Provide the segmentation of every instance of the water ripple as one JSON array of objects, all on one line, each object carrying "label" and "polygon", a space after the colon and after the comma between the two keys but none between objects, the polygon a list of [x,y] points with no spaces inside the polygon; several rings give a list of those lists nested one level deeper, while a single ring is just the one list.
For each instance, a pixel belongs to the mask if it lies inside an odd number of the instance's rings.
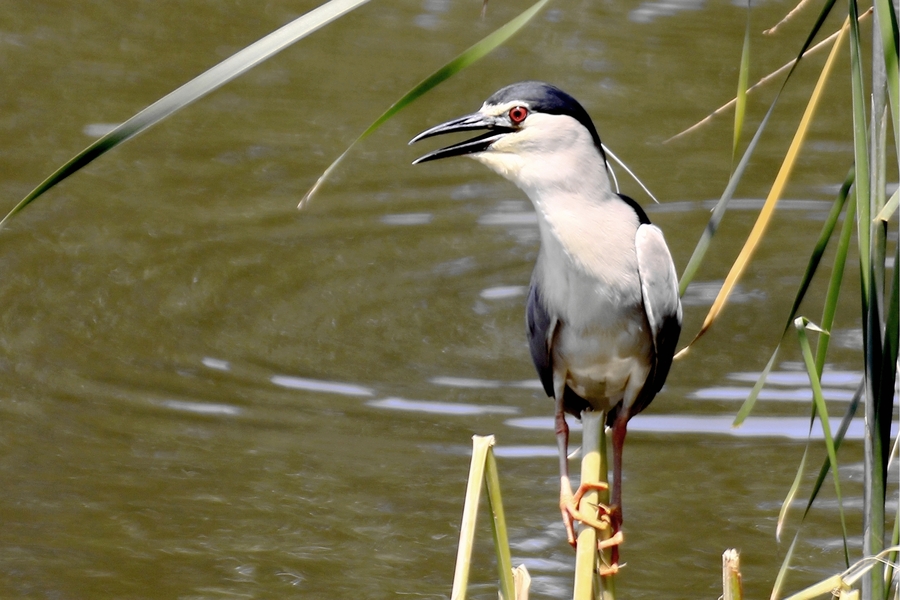
[{"label": "water ripple", "polygon": [[476,415],[493,413],[506,414],[514,414],[519,411],[513,407],[456,403],[432,401],[411,400],[395,397],[390,397],[383,399],[371,401],[366,404],[374,407],[415,412],[421,412],[433,414],[460,415]]},{"label": "water ripple", "polygon": [[371,389],[356,385],[338,382],[327,381],[280,375],[274,375],[269,380],[274,384],[286,388],[338,394],[350,396],[371,396],[375,394]]},{"label": "water ripple", "polygon": [[511,285],[509,286],[499,286],[485,289],[481,291],[480,296],[481,298],[490,300],[511,298],[525,295],[528,287],[520,285]]},{"label": "water ripple", "polygon": [[478,224],[482,225],[497,226],[506,226],[537,225],[537,214],[533,212],[514,212],[492,213],[485,214],[478,218]]},{"label": "water ripple", "polygon": [[205,366],[212,369],[224,371],[230,371],[230,365],[229,361],[214,358],[210,357],[204,357],[201,362]]},{"label": "water ripple", "polygon": [[[863,376],[862,372],[848,371],[825,371],[821,378],[821,384],[827,386],[843,386],[856,388]],[[767,384],[794,386],[807,386],[809,382],[808,374],[804,371],[778,371],[769,373],[766,380]],[[761,372],[740,372],[727,375],[729,379],[745,382],[757,382]]]},{"label": "water ripple", "polygon": [[462,388],[481,389],[490,389],[497,388],[503,385],[501,381],[472,378],[452,377],[446,376],[444,377],[434,377],[428,381],[435,385]]},{"label": "water ripple", "polygon": [[188,401],[172,400],[166,400],[159,403],[163,406],[175,410],[189,412],[196,414],[223,416],[236,416],[242,413],[242,409],[235,406],[224,404],[208,403]]},{"label": "water ripple", "polygon": [[494,447],[494,454],[499,457],[508,458],[534,458],[557,457],[559,452],[557,447],[552,445],[540,446],[523,445],[515,446],[507,446],[499,445]]},{"label": "water ripple", "polygon": [[[798,440],[804,440],[811,435],[812,439],[824,439],[820,423],[816,421],[810,434],[809,419],[805,417],[750,417],[738,428],[731,427],[734,420],[734,415],[643,415],[630,421],[628,427],[629,431],[676,434],[708,434],[729,435],[739,437],[779,437]],[[553,417],[529,417],[506,420],[507,425],[519,428],[552,430],[554,426]],[[865,425],[863,419],[853,419],[844,439],[863,440]],[[830,419],[831,428],[834,432],[840,424],[840,419]],[[580,423],[570,423],[570,430],[580,428]],[[897,432],[898,422],[893,422],[892,431]]]},{"label": "water ripple", "polygon": [[[689,398],[704,400],[727,400],[744,401],[750,394],[753,387],[731,386],[717,386],[697,390],[689,394]],[[790,390],[769,388],[761,390],[758,395],[759,400],[799,402],[810,402],[812,398],[812,389],[804,388]],[[825,400],[845,401],[849,402],[854,397],[854,391],[842,389],[823,388],[822,393]]]},{"label": "water ripple", "polygon": [[430,223],[433,219],[433,215],[429,213],[406,213],[404,214],[391,214],[382,216],[380,220],[383,224],[392,225],[425,225]]}]

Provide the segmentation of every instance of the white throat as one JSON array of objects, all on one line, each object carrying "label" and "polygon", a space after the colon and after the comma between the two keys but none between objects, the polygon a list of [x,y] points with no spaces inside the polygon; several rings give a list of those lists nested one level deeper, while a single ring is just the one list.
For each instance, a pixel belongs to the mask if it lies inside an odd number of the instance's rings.
[{"label": "white throat", "polygon": [[604,160],[589,133],[576,119],[563,115],[531,114],[525,127],[498,140],[488,150],[470,156],[514,183],[528,195],[538,210],[554,210],[548,204],[565,198],[576,199],[581,203],[599,203],[615,197]]}]

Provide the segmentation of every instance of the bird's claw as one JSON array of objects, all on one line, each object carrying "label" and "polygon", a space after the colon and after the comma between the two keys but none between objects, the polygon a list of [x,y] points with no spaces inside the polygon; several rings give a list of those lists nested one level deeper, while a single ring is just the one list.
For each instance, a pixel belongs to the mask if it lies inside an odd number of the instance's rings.
[{"label": "bird's claw", "polygon": [[592,527],[599,531],[608,529],[611,525],[606,515],[600,517],[596,519],[582,513],[573,505],[566,504],[561,506],[561,511],[567,535],[567,541],[573,548],[577,547],[576,537],[574,527],[574,522],[577,521],[581,523],[585,526]]},{"label": "bird's claw", "polygon": [[[569,544],[574,548],[578,547],[574,527],[574,522],[579,521],[585,526],[594,527],[598,532],[597,549],[602,552],[607,549],[611,550],[609,563],[599,567],[598,572],[601,576],[606,577],[616,574],[620,568],[618,561],[618,546],[623,543],[624,537],[621,528],[621,512],[618,507],[591,503],[599,513],[596,518],[582,511],[581,504],[585,494],[590,491],[604,491],[608,489],[608,485],[604,483],[582,483],[574,495],[570,489],[563,488],[561,492],[560,506]],[[603,539],[602,532],[609,536]]]},{"label": "bird's claw", "polygon": [[[621,545],[624,541],[624,537],[622,531],[617,531],[614,535],[607,539],[601,540],[598,541],[598,549],[602,551],[603,550],[609,548],[615,547]],[[618,566],[617,565],[613,565],[617,570]]]},{"label": "bird's claw", "polygon": [[[580,505],[585,494],[590,491],[608,490],[608,486],[603,483],[582,483],[573,496],[570,490],[561,491],[560,507],[567,535],[568,542],[574,549],[577,545],[573,522],[577,521],[586,526],[593,527],[599,531],[610,530],[614,523],[611,517],[614,512],[607,506],[599,503],[595,505],[600,513],[598,517],[593,517],[582,512]],[[604,543],[616,539],[615,535],[599,543]],[[616,545],[621,542],[614,542],[600,548]]]},{"label": "bird's claw", "polygon": [[598,573],[601,577],[609,577],[616,574],[620,571],[620,565],[617,563],[613,563],[615,564],[601,566],[597,569]]},{"label": "bird's claw", "polygon": [[[585,494],[591,491],[607,491],[609,488],[608,484],[600,482],[590,483],[585,482],[580,484],[573,497],[573,502],[576,507],[580,507],[580,502]],[[598,503],[597,505],[604,514],[611,514],[609,507]]]}]

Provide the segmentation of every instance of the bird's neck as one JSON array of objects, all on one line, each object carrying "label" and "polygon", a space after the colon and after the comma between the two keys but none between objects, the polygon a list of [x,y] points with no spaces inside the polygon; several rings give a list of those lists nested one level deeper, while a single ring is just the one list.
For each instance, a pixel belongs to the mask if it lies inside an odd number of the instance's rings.
[{"label": "bird's neck", "polygon": [[560,195],[533,201],[537,212],[542,244],[540,253],[553,265],[559,266],[566,265],[574,272],[582,272],[611,285],[616,281],[616,273],[636,271],[635,235],[640,223],[634,210],[611,192],[606,198],[586,204],[567,195]]},{"label": "bird's neck", "polygon": [[553,206],[560,203],[567,204],[577,203],[582,205],[599,204],[617,198],[612,188],[604,159],[592,144],[587,148],[580,148],[577,142],[567,151],[559,151],[552,153],[532,153],[488,155],[478,158],[488,166],[514,183],[526,193],[538,209],[553,210]]},{"label": "bird's neck", "polygon": [[636,271],[634,245],[635,234],[640,222],[633,208],[626,203],[613,190],[605,167],[599,159],[594,165],[582,165],[575,174],[562,166],[554,165],[544,171],[546,175],[541,181],[516,181],[530,198],[537,212],[542,242],[541,252],[548,260],[551,253],[556,256],[550,263],[557,265],[568,265],[573,271],[588,274],[593,278],[611,284],[615,282],[615,273]]},{"label": "bird's neck", "polygon": [[634,237],[639,221],[634,210],[613,191],[604,159],[585,130],[574,130],[576,134],[557,141],[548,152],[548,144],[520,145],[512,152],[504,152],[502,146],[473,157],[514,183],[528,195],[538,213],[542,244],[541,254],[555,254],[554,264],[567,265],[570,269],[587,273],[599,279],[607,279],[606,264],[612,260],[634,261]]},{"label": "bird's neck", "polygon": [[595,161],[584,161],[585,164],[575,165],[565,161],[548,160],[539,174],[525,169],[514,181],[529,197],[537,210],[547,214],[563,211],[583,212],[601,209],[620,200],[612,188],[609,176],[604,163],[599,158]]}]

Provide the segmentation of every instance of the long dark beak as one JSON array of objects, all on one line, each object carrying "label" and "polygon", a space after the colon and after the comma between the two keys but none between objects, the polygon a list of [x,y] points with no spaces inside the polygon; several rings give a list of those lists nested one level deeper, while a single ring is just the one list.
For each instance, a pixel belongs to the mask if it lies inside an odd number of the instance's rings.
[{"label": "long dark beak", "polygon": [[496,117],[484,115],[477,112],[438,125],[420,133],[409,142],[410,145],[423,139],[444,134],[465,131],[487,129],[488,131],[474,138],[433,151],[415,160],[412,164],[417,164],[438,159],[481,152],[485,150],[493,143],[505,135],[515,130],[496,123]]}]

